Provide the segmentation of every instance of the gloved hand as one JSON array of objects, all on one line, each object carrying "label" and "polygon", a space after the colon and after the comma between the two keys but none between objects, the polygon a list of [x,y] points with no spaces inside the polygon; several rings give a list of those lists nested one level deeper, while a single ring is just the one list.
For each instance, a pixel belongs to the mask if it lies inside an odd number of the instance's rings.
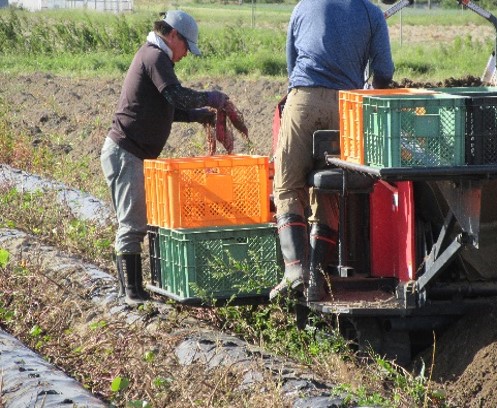
[{"label": "gloved hand", "polygon": [[229,98],[227,95],[222,92],[218,91],[208,91],[207,94],[207,105],[212,107],[216,109],[223,109],[226,103]]},{"label": "gloved hand", "polygon": [[195,109],[189,110],[189,121],[192,122],[197,122],[203,124],[210,124],[211,126],[215,126],[216,120],[216,112],[208,108],[201,108],[199,109]]},{"label": "gloved hand", "polygon": [[384,89],[388,88],[391,82],[391,79],[384,78],[380,76],[376,75],[373,78],[372,85],[374,89]]}]

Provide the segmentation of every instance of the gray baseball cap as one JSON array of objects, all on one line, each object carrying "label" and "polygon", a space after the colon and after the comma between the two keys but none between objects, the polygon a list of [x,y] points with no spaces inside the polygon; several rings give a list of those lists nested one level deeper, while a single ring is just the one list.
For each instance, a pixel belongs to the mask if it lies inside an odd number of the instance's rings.
[{"label": "gray baseball cap", "polygon": [[164,21],[172,27],[176,29],[187,41],[189,51],[196,55],[200,56],[201,53],[197,46],[198,38],[198,27],[196,22],[192,16],[183,11],[179,10],[173,10],[167,12],[165,18],[164,16]]}]

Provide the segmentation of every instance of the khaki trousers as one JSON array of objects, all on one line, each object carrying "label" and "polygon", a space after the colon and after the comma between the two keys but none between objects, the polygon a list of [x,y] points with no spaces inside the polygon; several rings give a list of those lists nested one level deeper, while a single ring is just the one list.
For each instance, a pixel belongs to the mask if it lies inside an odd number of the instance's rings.
[{"label": "khaki trousers", "polygon": [[277,212],[277,216],[285,214],[296,214],[309,219],[310,222],[325,224],[337,231],[338,225],[338,196],[334,194],[323,194],[308,186],[307,181],[308,174],[314,169],[314,162],[312,154],[313,133],[317,130],[339,130],[338,91],[325,88],[294,88],[288,95],[283,112],[275,157],[274,198]]}]

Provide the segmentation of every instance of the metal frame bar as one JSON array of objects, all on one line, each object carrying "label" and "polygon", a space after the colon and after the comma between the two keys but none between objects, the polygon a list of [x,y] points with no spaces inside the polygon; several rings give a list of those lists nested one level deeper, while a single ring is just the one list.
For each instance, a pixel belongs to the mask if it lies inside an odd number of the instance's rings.
[{"label": "metal frame bar", "polygon": [[391,7],[384,11],[384,18],[387,19],[403,9],[404,8],[414,3],[414,0],[400,0],[400,1],[392,5]]},{"label": "metal frame bar", "polygon": [[448,226],[446,223],[439,236],[428,257],[425,273],[416,280],[418,293],[424,291],[425,287],[448,266],[448,264],[458,253],[462,249],[466,243],[465,234],[458,234],[449,244],[445,249],[441,249],[448,232],[451,228],[454,222],[454,216],[451,214]]},{"label": "metal frame bar", "polygon": [[326,156],[325,160],[328,164],[336,166],[347,170],[359,172],[388,181],[400,181],[404,180],[419,181],[453,180],[455,178],[488,179],[497,178],[497,164],[488,165],[454,166],[422,167],[409,167],[375,168],[368,166],[345,161],[335,156]]},{"label": "metal frame bar", "polygon": [[425,270],[431,270],[440,253],[442,250],[442,246],[444,241],[447,236],[449,231],[454,224],[455,218],[452,213],[449,212],[445,218],[443,226],[438,237],[437,241],[433,244],[432,249],[425,261],[426,266]]}]

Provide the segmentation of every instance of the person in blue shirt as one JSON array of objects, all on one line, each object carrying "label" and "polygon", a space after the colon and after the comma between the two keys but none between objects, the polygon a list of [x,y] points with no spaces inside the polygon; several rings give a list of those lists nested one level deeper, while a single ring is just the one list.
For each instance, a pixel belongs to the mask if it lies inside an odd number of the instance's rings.
[{"label": "person in blue shirt", "polygon": [[392,80],[394,71],[387,25],[381,9],[369,0],[301,0],[293,9],[288,28],[286,50],[289,87],[282,116],[275,157],[274,196],[278,234],[285,264],[284,278],[270,293],[270,299],[293,292],[305,292],[308,301],[319,301],[326,295],[324,278],[320,266],[323,256],[336,248],[336,240],[338,228],[338,200],[336,195],[321,195],[307,186],[307,175],[313,170],[312,139],[314,131],[324,129],[339,130],[338,90],[362,89],[365,85],[365,72],[368,62],[374,88],[386,88]]}]

